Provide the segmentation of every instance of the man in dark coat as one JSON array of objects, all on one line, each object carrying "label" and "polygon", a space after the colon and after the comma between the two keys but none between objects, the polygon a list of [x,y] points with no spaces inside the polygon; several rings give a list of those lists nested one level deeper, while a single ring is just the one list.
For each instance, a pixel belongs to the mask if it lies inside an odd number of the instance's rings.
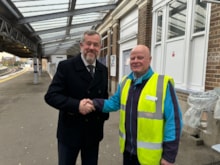
[{"label": "man in dark coat", "polygon": [[[98,165],[98,159],[99,143],[103,137],[103,128],[105,120],[109,119],[109,114],[95,111],[89,114],[84,113],[89,109],[82,100],[85,98],[108,98],[108,72],[106,67],[97,60],[97,56],[99,55],[101,47],[101,36],[95,31],[91,30],[84,33],[80,44],[81,53],[75,57],[60,62],[56,72],[45,96],[45,101],[51,106],[59,110],[59,114],[57,134],[58,142],[58,149],[59,165],[75,165],[78,154],[81,152],[82,165]],[[92,67],[92,72],[95,73],[91,75],[88,65]]]}]

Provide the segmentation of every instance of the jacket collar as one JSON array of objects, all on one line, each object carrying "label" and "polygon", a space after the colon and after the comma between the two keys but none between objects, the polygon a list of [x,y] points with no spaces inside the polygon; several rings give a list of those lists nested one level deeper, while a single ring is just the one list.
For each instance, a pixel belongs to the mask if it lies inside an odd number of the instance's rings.
[{"label": "jacket collar", "polygon": [[150,66],[146,73],[142,76],[138,78],[135,78],[134,74],[132,71],[128,76],[128,78],[134,81],[135,81],[135,85],[138,84],[140,84],[144,81],[150,78],[154,73],[151,67]]},{"label": "jacket collar", "polygon": [[79,73],[80,77],[86,81],[90,81],[91,83],[90,87],[97,85],[98,82],[99,84],[101,80],[102,82],[102,75],[101,77],[103,69],[102,68],[101,63],[96,60],[96,62],[95,73],[94,78],[92,78],[85,65],[83,62],[83,61],[80,54],[78,54],[75,58],[75,60],[73,60],[73,65],[76,71]]}]

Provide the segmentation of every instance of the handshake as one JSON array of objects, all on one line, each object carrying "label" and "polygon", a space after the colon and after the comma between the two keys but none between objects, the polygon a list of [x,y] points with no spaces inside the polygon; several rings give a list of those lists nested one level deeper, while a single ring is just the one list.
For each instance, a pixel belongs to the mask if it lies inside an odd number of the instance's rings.
[{"label": "handshake", "polygon": [[79,108],[79,112],[83,115],[85,115],[92,112],[93,111],[95,111],[95,107],[92,100],[90,99],[83,99],[80,101]]}]

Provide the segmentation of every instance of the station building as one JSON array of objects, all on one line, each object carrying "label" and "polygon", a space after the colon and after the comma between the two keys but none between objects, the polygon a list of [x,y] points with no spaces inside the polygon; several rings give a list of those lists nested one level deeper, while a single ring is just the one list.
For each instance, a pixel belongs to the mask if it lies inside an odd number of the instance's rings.
[{"label": "station building", "polygon": [[[97,29],[101,34],[103,38],[103,46],[100,59],[109,69],[109,90],[112,95],[115,91],[118,84],[122,77],[130,72],[129,63],[129,54],[131,50],[135,45],[140,44],[146,45],[150,48],[152,57],[152,67],[155,72],[172,76],[175,81],[175,86],[183,114],[188,110],[189,106],[187,102],[188,96],[193,93],[202,93],[220,87],[220,4],[216,3],[198,0],[130,0],[132,1],[123,0],[105,19],[105,20]],[[206,119],[210,127],[212,127],[211,131],[215,136],[211,135],[207,130],[199,130],[185,127],[185,130],[192,134],[199,134],[195,136],[202,138],[206,144],[211,146],[216,143],[220,143],[219,137],[220,133],[220,122],[209,113]]]},{"label": "station building", "polygon": [[[129,60],[129,55],[132,48],[139,44],[147,45],[150,48],[152,57],[152,67],[155,72],[172,76],[175,82],[175,87],[179,100],[183,115],[186,113],[189,108],[188,99],[191,94],[198,93],[202,93],[220,88],[220,0],[109,0],[107,5],[97,7],[95,2],[90,4],[95,6],[88,8],[79,8],[75,10],[74,7],[77,2],[79,6],[84,1],[71,1],[71,8],[68,2],[61,4],[66,6],[64,11],[60,13],[60,8],[51,10],[48,14],[40,2],[26,1],[20,5],[20,1],[12,0],[10,1],[0,1],[0,51],[6,51],[10,53],[16,53],[21,57],[33,57],[34,79],[35,84],[38,80],[37,76],[41,74],[42,68],[46,68],[50,75],[53,76],[60,61],[79,53],[79,34],[86,28],[91,27],[97,30],[102,35],[103,45],[99,60],[108,67],[109,73],[109,93],[113,94],[116,90],[119,82],[123,76],[130,73]],[[212,130],[192,128],[184,127],[186,131],[200,138],[209,146],[220,142],[220,120],[213,117],[213,111],[203,110],[210,113],[205,118],[208,126]],[[37,10],[28,12],[23,9],[30,10],[34,3],[39,3]],[[47,13],[39,16],[39,10]],[[105,17],[100,20],[96,18],[102,17],[104,12]],[[46,66],[44,58],[49,61]],[[26,3],[30,3],[28,7]]]}]

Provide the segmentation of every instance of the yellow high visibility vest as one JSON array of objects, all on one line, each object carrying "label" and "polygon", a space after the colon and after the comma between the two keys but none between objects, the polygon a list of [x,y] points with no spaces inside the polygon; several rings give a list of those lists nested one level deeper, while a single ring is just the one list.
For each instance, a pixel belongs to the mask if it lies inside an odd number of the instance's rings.
[{"label": "yellow high visibility vest", "polygon": [[[174,81],[171,77],[157,74],[155,72],[145,85],[141,92],[138,103],[137,110],[138,111],[137,116],[137,156],[139,161],[141,165],[159,165],[161,159],[162,153],[162,149],[164,125],[164,117],[163,119],[164,111],[164,103],[166,92],[167,86],[169,81],[174,85]],[[131,79],[125,79],[121,84],[121,99],[120,97],[121,103],[120,113],[119,132],[119,136],[120,150],[123,154],[125,147],[126,134],[125,125],[125,119],[126,113],[125,109],[129,90],[131,83]]]}]

